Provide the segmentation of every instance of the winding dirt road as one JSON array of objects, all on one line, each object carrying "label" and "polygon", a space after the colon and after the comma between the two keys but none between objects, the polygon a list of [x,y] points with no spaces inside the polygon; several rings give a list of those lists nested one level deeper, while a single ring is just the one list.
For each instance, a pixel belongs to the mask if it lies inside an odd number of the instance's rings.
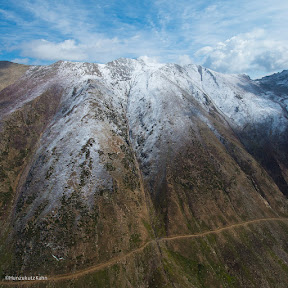
[{"label": "winding dirt road", "polygon": [[113,258],[106,262],[95,265],[72,273],[59,275],[55,275],[48,277],[48,280],[44,281],[39,280],[31,281],[0,281],[0,284],[2,287],[7,286],[15,286],[19,285],[26,286],[32,285],[40,282],[55,281],[59,281],[73,279],[98,271],[115,264],[119,263],[126,258],[136,253],[143,251],[147,246],[157,242],[168,241],[183,239],[196,238],[201,237],[212,234],[217,234],[227,230],[230,230],[235,228],[240,227],[246,226],[250,224],[263,222],[276,221],[288,221],[288,218],[274,217],[276,218],[264,218],[247,221],[212,230],[207,231],[195,234],[182,235],[178,235],[166,237],[155,239],[150,240],[140,247],[129,252],[130,253]]}]

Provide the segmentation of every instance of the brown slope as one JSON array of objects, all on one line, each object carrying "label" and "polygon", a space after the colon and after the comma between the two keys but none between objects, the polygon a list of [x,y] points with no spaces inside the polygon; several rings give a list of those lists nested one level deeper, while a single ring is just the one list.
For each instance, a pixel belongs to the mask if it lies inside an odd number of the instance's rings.
[{"label": "brown slope", "polygon": [[[10,209],[11,202],[15,196],[22,173],[29,162],[29,160],[34,153],[36,145],[42,133],[53,117],[58,107],[61,95],[61,89],[54,88],[47,91],[42,94],[34,100],[29,102],[19,109],[4,118],[2,122],[2,128],[0,141],[1,153],[0,159],[1,179],[0,197],[1,201],[1,210],[0,215],[2,216],[8,213]],[[9,97],[13,98],[13,93],[11,93]]]},{"label": "brown slope", "polygon": [[0,61],[0,91],[17,81],[29,68],[29,66],[20,64],[13,63],[8,61]]}]

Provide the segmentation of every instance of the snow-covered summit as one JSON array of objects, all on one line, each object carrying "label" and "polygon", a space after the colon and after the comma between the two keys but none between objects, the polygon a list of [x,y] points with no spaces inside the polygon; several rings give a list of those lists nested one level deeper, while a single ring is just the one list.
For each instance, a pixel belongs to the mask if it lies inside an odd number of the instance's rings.
[{"label": "snow-covered summit", "polygon": [[[155,60],[147,57],[141,57],[137,59],[120,58],[106,64],[59,61],[49,66],[32,66],[22,78],[25,88],[19,96],[17,101],[11,106],[9,111],[3,111],[3,115],[15,110],[36,97],[49,88],[56,85],[65,91],[62,99],[68,99],[75,87],[83,86],[88,81],[95,81],[113,93],[123,105],[128,101],[134,105],[139,105],[139,100],[144,97],[146,102],[155,103],[154,110],[158,111],[163,103],[161,99],[177,103],[182,99],[182,105],[187,106],[183,101],[196,101],[205,111],[209,112],[211,108],[216,109],[231,125],[240,129],[249,123],[271,123],[273,129],[280,130],[285,126],[287,112],[285,104],[288,93],[288,70],[254,81],[246,75],[231,75],[218,73],[198,65],[191,64],[182,66],[175,64],[167,64],[159,63]],[[164,113],[173,114],[170,110]],[[173,104],[174,109],[178,108]]]}]

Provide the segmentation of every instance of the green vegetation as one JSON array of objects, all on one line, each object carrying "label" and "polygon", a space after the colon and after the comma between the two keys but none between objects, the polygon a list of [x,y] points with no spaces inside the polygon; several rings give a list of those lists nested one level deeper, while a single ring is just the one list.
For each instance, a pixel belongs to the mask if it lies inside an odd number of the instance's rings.
[{"label": "green vegetation", "polygon": [[149,236],[152,238],[156,237],[154,235],[154,234],[152,226],[147,222],[143,219],[142,218],[142,222],[147,231]]},{"label": "green vegetation", "polygon": [[129,242],[130,242],[130,247],[133,248],[138,247],[141,242],[141,236],[139,234],[135,233],[133,234],[131,234]]}]

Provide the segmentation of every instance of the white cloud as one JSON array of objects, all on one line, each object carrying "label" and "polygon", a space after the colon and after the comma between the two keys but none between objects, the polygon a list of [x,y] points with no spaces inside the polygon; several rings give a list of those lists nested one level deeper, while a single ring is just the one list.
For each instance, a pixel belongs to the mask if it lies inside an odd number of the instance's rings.
[{"label": "white cloud", "polygon": [[41,39],[42,40],[36,40],[26,43],[21,46],[22,50],[21,55],[25,57],[29,57],[36,58],[43,60],[57,60],[61,59],[64,60],[68,60],[72,59],[81,61],[87,58],[87,56],[81,48],[76,44],[74,40],[69,39],[59,43],[52,42]]},{"label": "white cloud", "polygon": [[82,42],[77,42],[71,39],[64,40],[63,42],[53,42],[41,39],[23,43],[13,49],[21,49],[21,57],[29,57],[41,61],[45,60],[52,61],[62,60],[81,61],[85,61],[105,63],[120,57],[128,57],[135,58],[141,55],[150,55],[148,56],[143,56],[143,61],[157,62],[158,55],[162,53],[161,49],[157,49],[157,45],[147,37],[147,40],[144,35],[140,35],[126,39],[110,38],[104,38],[99,35],[95,34],[86,39]]},{"label": "white cloud", "polygon": [[220,72],[231,73],[246,73],[250,74],[256,71],[263,72],[269,72],[284,69],[288,67],[288,49],[284,41],[281,41],[270,38],[264,30],[260,29],[247,33],[237,35],[223,42],[219,42],[215,47],[207,46],[199,50],[194,54],[202,62],[204,66]]},{"label": "white cloud", "polygon": [[13,59],[10,61],[16,63],[21,64],[28,64],[29,63],[29,59],[27,58],[14,58],[16,59]]},{"label": "white cloud", "polygon": [[181,65],[185,65],[193,63],[193,61],[190,57],[189,55],[185,54],[184,55],[180,55],[178,58],[178,61],[177,62]]},{"label": "white cloud", "polygon": [[157,57],[149,57],[145,55],[144,56],[140,56],[138,59],[143,61],[144,63],[151,64],[155,64],[159,63],[159,61]]}]

